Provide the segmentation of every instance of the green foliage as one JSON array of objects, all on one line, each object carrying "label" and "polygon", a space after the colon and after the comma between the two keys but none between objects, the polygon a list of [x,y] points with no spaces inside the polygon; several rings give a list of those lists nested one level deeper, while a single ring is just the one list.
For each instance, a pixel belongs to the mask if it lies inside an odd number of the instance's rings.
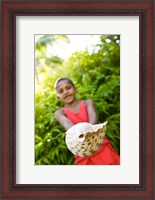
[{"label": "green foliage", "polygon": [[[70,58],[63,60],[55,55],[51,55],[47,60],[47,45],[53,45],[58,39],[48,38],[42,43],[37,41],[36,48],[36,66],[38,62],[40,67],[37,67],[36,80],[35,109],[35,165],[69,165],[74,163],[74,157],[67,148],[65,142],[65,131],[56,120],[54,116],[54,112],[62,107],[62,103],[58,101],[54,89],[54,82],[59,77],[70,77],[78,88],[78,93],[77,95],[78,99],[86,99],[91,98],[94,100],[97,113],[99,117],[99,123],[101,122],[108,121],[107,128],[107,136],[115,150],[120,154],[120,47],[119,43],[120,39],[120,35],[101,35],[99,45],[98,43],[90,53],[89,47],[84,51],[75,52]],[[59,39],[66,38],[66,42],[70,42],[65,35],[63,38],[59,37]],[[42,55],[46,53],[46,57]],[[40,61],[44,58],[44,62]],[[48,61],[49,58],[52,62]]]},{"label": "green foliage", "polygon": [[58,123],[54,117],[54,113],[55,111],[58,107],[56,106],[58,102],[56,98],[46,92],[42,95],[37,93],[36,96],[35,103],[36,101],[35,108],[35,159],[35,163],[38,165],[49,165],[64,164],[62,165],[69,164],[73,164],[73,157],[70,151],[66,148],[65,139],[65,133],[63,129]]}]

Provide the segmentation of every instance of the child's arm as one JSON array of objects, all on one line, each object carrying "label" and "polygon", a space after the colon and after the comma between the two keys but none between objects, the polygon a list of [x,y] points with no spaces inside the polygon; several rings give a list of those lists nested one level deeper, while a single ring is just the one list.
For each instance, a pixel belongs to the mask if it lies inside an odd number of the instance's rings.
[{"label": "child's arm", "polygon": [[85,101],[87,106],[87,108],[89,119],[89,123],[93,124],[97,124],[98,120],[98,119],[95,108],[94,103],[92,99],[89,99]]},{"label": "child's arm", "polygon": [[59,110],[55,112],[55,116],[56,118],[59,122],[65,129],[66,130],[67,130],[72,126],[74,125],[64,114],[62,110]]}]

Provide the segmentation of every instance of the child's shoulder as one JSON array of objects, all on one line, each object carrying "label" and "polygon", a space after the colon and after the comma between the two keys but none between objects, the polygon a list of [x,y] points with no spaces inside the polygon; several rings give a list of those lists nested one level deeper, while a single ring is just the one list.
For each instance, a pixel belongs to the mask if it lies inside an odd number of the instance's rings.
[{"label": "child's shoulder", "polygon": [[85,100],[86,105],[89,105],[94,103],[92,99],[89,99]]},{"label": "child's shoulder", "polygon": [[64,115],[64,111],[61,109],[56,111],[55,111],[54,115],[57,117],[61,115]]}]

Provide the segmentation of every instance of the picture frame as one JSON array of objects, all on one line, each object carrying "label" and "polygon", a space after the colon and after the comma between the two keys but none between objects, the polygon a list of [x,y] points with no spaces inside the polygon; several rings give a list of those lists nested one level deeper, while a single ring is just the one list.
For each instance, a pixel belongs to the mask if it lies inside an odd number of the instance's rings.
[{"label": "picture frame", "polygon": [[[127,0],[114,1],[98,0],[94,2],[93,0],[87,1],[77,0],[73,1],[65,0],[66,1],[60,0],[57,1],[53,0],[39,1],[33,0],[29,1],[23,0],[1,0],[1,35],[0,39],[1,47],[0,55],[1,61],[1,98],[0,102],[1,110],[1,138],[0,142],[1,152],[0,162],[1,172],[1,199],[52,199],[121,199],[146,199],[153,200],[155,197],[154,184],[155,180],[154,175],[155,167],[154,149],[153,145],[154,141],[154,126],[153,122],[154,118],[154,78],[154,32],[155,28],[154,21],[154,0],[148,0],[144,1],[138,0],[131,1]],[[139,59],[140,61],[139,66],[140,82],[139,95],[140,99],[139,106],[139,124],[140,128],[139,133],[140,142],[139,149],[140,154],[139,161],[139,184],[73,184],[16,184],[16,156],[16,123],[19,123],[16,120],[16,96],[16,16],[122,16],[139,16],[140,26],[139,33],[140,31],[139,39],[140,43],[139,48]]]}]

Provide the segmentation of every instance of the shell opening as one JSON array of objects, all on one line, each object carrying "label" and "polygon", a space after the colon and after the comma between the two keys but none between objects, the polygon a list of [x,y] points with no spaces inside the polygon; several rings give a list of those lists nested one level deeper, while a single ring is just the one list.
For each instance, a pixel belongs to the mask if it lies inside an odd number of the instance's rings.
[{"label": "shell opening", "polygon": [[82,134],[78,136],[80,137],[78,138],[83,138],[84,136],[84,134]]},{"label": "shell opening", "polygon": [[78,136],[78,140],[79,142],[83,142],[85,139],[85,134],[81,134]]}]

